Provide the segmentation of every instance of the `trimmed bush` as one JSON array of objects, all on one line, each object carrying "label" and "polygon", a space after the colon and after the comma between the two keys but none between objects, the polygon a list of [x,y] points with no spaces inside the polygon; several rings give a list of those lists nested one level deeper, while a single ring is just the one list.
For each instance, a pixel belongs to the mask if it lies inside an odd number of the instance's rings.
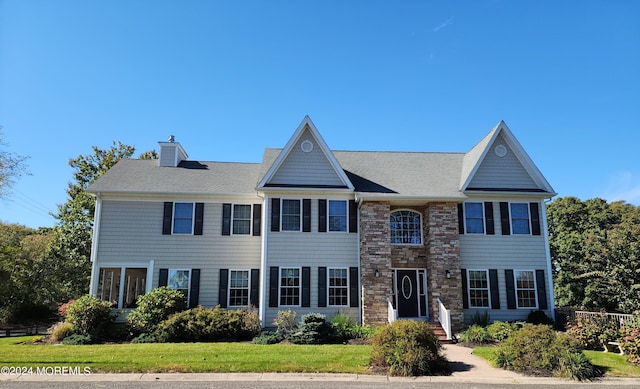
[{"label": "trimmed bush", "polygon": [[356,338],[357,329],[358,325],[351,317],[342,313],[338,313],[331,318],[330,322],[334,329],[336,337],[342,340],[351,339]]},{"label": "trimmed bush", "polygon": [[66,337],[63,341],[62,341],[64,345],[86,345],[95,343],[95,339],[90,335],[84,335],[77,334]]},{"label": "trimmed bush", "polygon": [[496,321],[487,327],[488,334],[490,338],[497,342],[501,342],[508,338],[512,334],[518,329],[517,325],[506,322]]},{"label": "trimmed bush", "polygon": [[616,341],[620,339],[620,334],[616,321],[608,320],[605,314],[600,316],[593,316],[585,318],[577,318],[576,322],[567,326],[567,333],[579,343],[582,348],[593,350],[603,350],[606,343],[610,341]]},{"label": "trimmed bush", "polygon": [[74,329],[72,324],[68,322],[58,322],[48,329],[50,336],[51,340],[56,341],[61,341],[74,333],[73,331]]},{"label": "trimmed bush", "polygon": [[134,334],[148,333],[152,333],[161,322],[167,319],[173,314],[183,311],[186,308],[184,294],[177,290],[165,286],[154,289],[148,293],[138,297],[137,302],[137,307],[128,315],[127,320]]},{"label": "trimmed bush", "polygon": [[320,344],[329,342],[331,339],[335,338],[333,327],[326,320],[325,315],[317,313],[308,313],[310,314],[303,315],[301,323],[292,331],[288,334],[287,339],[294,344]]},{"label": "trimmed bush", "polygon": [[133,338],[130,342],[135,344],[139,343],[156,343],[157,341],[156,337],[154,335],[146,333],[143,333],[138,336]]},{"label": "trimmed bush", "polygon": [[66,311],[66,315],[67,321],[73,325],[74,332],[79,335],[91,335],[95,338],[100,337],[104,334],[112,323],[115,317],[111,315],[111,303],[107,301],[103,301],[92,295],[84,295],[69,305]]},{"label": "trimmed bush", "polygon": [[501,367],[528,375],[557,376],[582,380],[587,380],[598,376],[599,372],[585,357],[578,343],[574,341],[565,334],[557,334],[550,326],[542,325],[525,324],[522,328],[509,336],[499,347],[497,351],[497,364]]},{"label": "trimmed bush", "polygon": [[228,310],[218,307],[206,309],[201,306],[177,313],[159,324],[154,334],[160,342],[206,342],[228,340],[247,340],[251,339],[260,332],[259,319],[256,313],[245,310]]},{"label": "trimmed bush", "polygon": [[477,324],[473,324],[461,333],[461,339],[466,342],[477,344],[485,344],[490,343],[494,340],[490,335],[488,329]]},{"label": "trimmed bush", "polygon": [[441,374],[449,372],[448,362],[445,357],[440,354],[441,346],[432,328],[425,322],[398,320],[380,329],[372,338],[371,364],[374,368],[383,369],[390,375],[403,376],[413,376]]},{"label": "trimmed bush", "polygon": [[264,331],[257,336],[253,338],[253,343],[258,344],[267,345],[272,344],[276,344],[281,342],[284,340],[284,336],[280,333],[271,331]]},{"label": "trimmed bush", "polygon": [[527,318],[526,322],[531,324],[540,325],[540,324],[545,325],[549,325],[553,326],[554,322],[551,318],[546,315],[544,311],[539,310],[530,312]]}]

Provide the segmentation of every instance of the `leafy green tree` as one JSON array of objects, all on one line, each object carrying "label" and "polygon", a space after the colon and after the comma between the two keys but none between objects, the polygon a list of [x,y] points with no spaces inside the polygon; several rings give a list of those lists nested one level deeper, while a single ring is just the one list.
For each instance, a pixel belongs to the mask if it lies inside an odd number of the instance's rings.
[{"label": "leafy green tree", "polygon": [[570,306],[630,312],[640,309],[640,230],[640,208],[621,201],[610,203],[598,198],[582,201],[574,197],[565,197],[554,200],[548,207],[549,240],[552,260],[554,267],[554,287],[557,305]]}]

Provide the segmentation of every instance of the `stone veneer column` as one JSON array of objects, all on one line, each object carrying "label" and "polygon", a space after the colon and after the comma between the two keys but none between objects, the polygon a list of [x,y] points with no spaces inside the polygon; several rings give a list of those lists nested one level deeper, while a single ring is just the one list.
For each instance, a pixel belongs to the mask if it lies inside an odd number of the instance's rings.
[{"label": "stone veneer column", "polygon": [[[360,209],[360,253],[362,297],[362,316],[363,324],[370,325],[383,325],[388,323],[388,309],[387,298],[391,296],[392,277],[391,266],[391,249],[389,235],[390,204],[385,202],[362,202]],[[377,269],[379,277],[374,276]]]},{"label": "stone veneer column", "polygon": [[[464,326],[460,256],[457,203],[430,203],[425,218],[425,225],[428,249],[428,288],[431,318],[437,318],[438,310],[437,298],[439,297],[447,309],[451,311],[452,328],[455,332],[461,330]],[[448,269],[452,278],[446,279],[446,273]]]}]

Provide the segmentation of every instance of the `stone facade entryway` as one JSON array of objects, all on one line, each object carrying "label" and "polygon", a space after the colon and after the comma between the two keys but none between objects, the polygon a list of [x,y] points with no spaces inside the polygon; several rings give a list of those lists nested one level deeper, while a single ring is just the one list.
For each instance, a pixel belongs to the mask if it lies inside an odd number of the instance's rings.
[{"label": "stone facade entryway", "polygon": [[426,298],[427,294],[426,289],[426,271],[423,269],[393,269],[393,284],[392,291],[394,292],[392,302],[397,312],[397,318],[416,318],[428,320],[428,308]]}]

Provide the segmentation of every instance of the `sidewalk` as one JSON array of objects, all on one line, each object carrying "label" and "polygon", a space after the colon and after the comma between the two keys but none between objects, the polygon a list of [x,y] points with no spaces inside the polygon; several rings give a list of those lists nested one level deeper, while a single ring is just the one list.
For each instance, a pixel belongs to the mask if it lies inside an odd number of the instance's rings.
[{"label": "sidewalk", "polygon": [[[394,377],[378,375],[341,374],[300,373],[137,373],[115,374],[63,375],[24,375],[20,376],[0,375],[0,381],[29,381],[36,382],[40,381],[109,382],[144,381],[164,382],[256,382],[293,381],[297,382],[312,381],[347,382],[411,382],[415,383],[446,382],[489,384],[530,384],[553,385],[576,385],[577,381],[543,377],[530,377],[490,366],[484,359],[471,354],[471,349],[456,345],[444,345],[445,355],[452,364],[453,372],[450,376]],[[640,378],[605,378],[596,382],[601,385],[613,385],[640,388]]]}]

